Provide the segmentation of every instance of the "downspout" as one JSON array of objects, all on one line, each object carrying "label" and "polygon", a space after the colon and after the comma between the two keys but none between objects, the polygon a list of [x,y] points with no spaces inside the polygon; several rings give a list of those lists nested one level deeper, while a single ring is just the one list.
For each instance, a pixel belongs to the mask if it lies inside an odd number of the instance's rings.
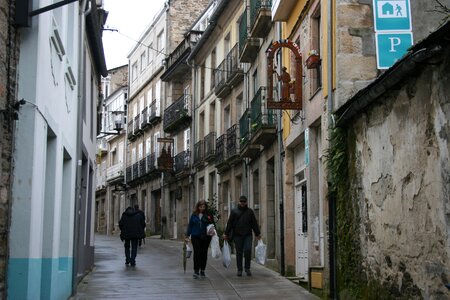
[{"label": "downspout", "polygon": [[[283,173],[283,163],[282,165],[284,155],[282,129],[282,110],[279,110],[277,114],[277,133],[279,156],[278,155],[279,161],[278,163],[279,167],[278,171],[279,173],[278,179],[279,189],[279,206],[280,220],[279,218],[280,226],[280,273],[283,277],[285,274],[285,240],[284,233],[285,235],[284,212],[284,193],[283,184],[284,180]],[[282,24],[277,21],[276,26],[278,38],[280,41],[282,38]],[[280,49],[278,57],[278,65],[280,69],[282,65],[282,52]],[[278,87],[277,91],[281,91],[281,84],[282,83],[278,82]],[[277,71],[280,72],[280,70]]]},{"label": "downspout", "polygon": [[[327,37],[328,41],[327,46],[327,76],[328,84],[327,88],[328,124],[328,140],[331,141],[331,129],[335,126],[332,114],[333,108],[333,30],[332,32],[333,26],[332,22],[333,18],[333,0],[328,0],[327,7]],[[329,230],[329,250],[330,284],[330,295],[331,299],[337,299],[336,263],[337,259],[336,252],[336,245],[337,241],[336,236],[336,196],[328,192]]]},{"label": "downspout", "polygon": [[74,214],[75,212],[74,221],[74,235],[73,252],[72,283],[72,293],[75,294],[78,282],[77,278],[78,272],[78,259],[79,233],[80,235],[79,227],[80,217],[79,213],[82,190],[81,182],[82,174],[82,123],[82,100],[85,80],[84,65],[83,66],[84,58],[84,46],[85,18],[91,9],[91,5],[86,11],[85,9],[89,0],[83,0],[80,9],[79,15],[80,17],[79,32],[78,75],[79,73],[78,84],[77,127],[77,134],[76,139],[77,143],[76,148],[76,185]]}]

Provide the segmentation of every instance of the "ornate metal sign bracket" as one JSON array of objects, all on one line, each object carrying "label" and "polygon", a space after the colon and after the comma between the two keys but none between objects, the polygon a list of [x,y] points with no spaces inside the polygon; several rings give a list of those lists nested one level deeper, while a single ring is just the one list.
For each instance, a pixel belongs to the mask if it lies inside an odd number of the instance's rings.
[{"label": "ornate metal sign bracket", "polygon": [[[272,43],[266,52],[267,56],[267,73],[268,83],[267,108],[270,109],[295,110],[302,110],[302,57],[298,45],[289,40],[280,40]],[[290,49],[293,53],[295,57],[295,77],[292,82],[286,67],[282,67],[281,75],[274,70],[274,57],[277,51],[284,47]],[[273,98],[274,74],[276,74],[278,79],[281,84],[281,89],[280,98],[277,102]],[[292,98],[292,93],[294,97]]]}]

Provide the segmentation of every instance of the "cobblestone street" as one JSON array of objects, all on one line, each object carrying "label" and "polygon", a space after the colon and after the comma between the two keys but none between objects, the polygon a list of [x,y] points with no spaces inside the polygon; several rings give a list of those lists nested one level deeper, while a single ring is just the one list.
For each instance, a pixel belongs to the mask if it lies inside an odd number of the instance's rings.
[{"label": "cobblestone street", "polygon": [[79,283],[78,292],[72,300],[92,299],[230,299],[319,299],[300,286],[281,276],[277,273],[252,261],[253,276],[249,277],[245,276],[241,277],[236,277],[235,257],[232,255],[232,265],[227,269],[222,266],[221,259],[213,259],[209,255],[205,278],[193,279],[192,258],[188,258],[186,274],[183,270],[182,257],[182,243],[178,241],[166,240],[151,238],[146,240],[146,244],[139,248],[135,267],[126,267],[124,263],[124,256],[123,245],[117,236],[111,236],[97,235],[95,242],[95,269]]}]

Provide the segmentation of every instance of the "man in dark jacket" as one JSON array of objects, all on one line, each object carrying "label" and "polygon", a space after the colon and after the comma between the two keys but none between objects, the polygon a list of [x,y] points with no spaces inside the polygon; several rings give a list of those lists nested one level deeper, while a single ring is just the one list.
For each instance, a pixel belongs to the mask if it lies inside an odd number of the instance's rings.
[{"label": "man in dark jacket", "polygon": [[[121,231],[120,237],[122,241],[125,241],[124,245],[125,249],[126,262],[124,263],[127,265],[135,266],[136,262],[137,248],[139,239],[145,238],[145,221],[140,212],[135,211],[133,207],[128,207],[123,214],[119,222],[119,227]],[[131,255],[130,252],[130,243],[131,245]]]},{"label": "man in dark jacket", "polygon": [[239,205],[231,211],[224,235],[224,239],[228,240],[231,232],[232,234],[232,238],[234,242],[236,251],[237,272],[237,276],[242,276],[242,270],[243,256],[244,254],[245,261],[244,268],[247,276],[252,276],[250,269],[252,246],[252,231],[253,231],[257,239],[261,239],[259,227],[253,209],[248,208],[246,196],[241,196],[239,200]]}]

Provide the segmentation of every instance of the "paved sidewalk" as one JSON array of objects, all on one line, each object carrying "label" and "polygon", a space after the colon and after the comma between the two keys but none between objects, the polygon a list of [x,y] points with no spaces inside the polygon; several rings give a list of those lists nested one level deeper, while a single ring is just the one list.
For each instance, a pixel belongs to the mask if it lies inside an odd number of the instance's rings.
[{"label": "paved sidewalk", "polygon": [[206,278],[193,279],[192,257],[188,259],[186,273],[183,272],[182,259],[182,242],[177,241],[146,238],[146,244],[139,248],[135,267],[125,267],[124,251],[123,244],[117,236],[95,235],[95,269],[85,277],[79,285],[77,293],[72,299],[135,299],[231,299],[296,299],[315,300],[319,298],[311,294],[306,290],[275,272],[252,261],[252,270],[253,276],[247,277],[244,272],[242,277],[236,277],[235,257],[232,255],[232,264],[228,269],[223,267],[221,259],[214,259],[209,256],[206,271]]}]

